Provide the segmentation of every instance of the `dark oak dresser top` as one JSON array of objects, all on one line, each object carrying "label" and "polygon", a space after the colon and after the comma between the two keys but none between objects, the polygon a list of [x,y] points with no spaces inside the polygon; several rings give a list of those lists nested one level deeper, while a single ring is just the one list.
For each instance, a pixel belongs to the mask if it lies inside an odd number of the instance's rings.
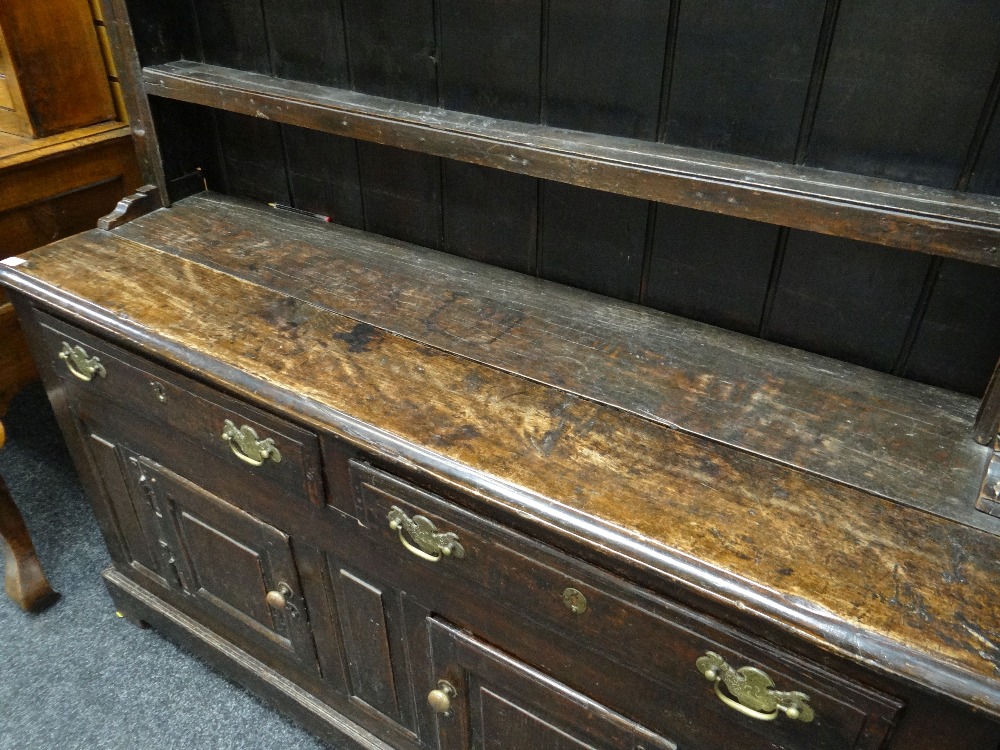
[{"label": "dark oak dresser top", "polygon": [[1000,602],[994,594],[1000,574],[1000,520],[968,509],[993,451],[968,438],[978,400],[945,391],[368,234],[292,217],[207,192],[108,231],[94,230],[27,255],[27,263],[0,268],[3,283],[73,314],[98,330],[160,359],[180,362],[211,384],[264,406],[277,405],[303,422],[367,446],[391,446],[396,458],[426,470],[557,546],[564,540],[616,559],[619,571],[645,585],[736,606],[760,622],[775,624],[829,650],[1000,716]]}]

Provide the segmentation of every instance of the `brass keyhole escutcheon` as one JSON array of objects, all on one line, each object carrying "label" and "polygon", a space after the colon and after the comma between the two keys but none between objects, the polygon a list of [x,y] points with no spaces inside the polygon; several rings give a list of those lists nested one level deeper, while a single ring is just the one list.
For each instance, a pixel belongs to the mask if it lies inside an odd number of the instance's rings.
[{"label": "brass keyhole escutcheon", "polygon": [[150,387],[156,399],[161,403],[166,402],[167,398],[166,391],[163,385],[158,382],[154,381],[150,383]]},{"label": "brass keyhole escutcheon", "polygon": [[439,680],[437,684],[437,688],[429,692],[427,698],[429,704],[436,713],[446,716],[451,715],[451,706],[452,700],[457,696],[457,692],[453,686],[448,682],[444,680]]},{"label": "brass keyhole escutcheon", "polygon": [[584,594],[575,588],[570,587],[565,589],[563,593],[563,601],[569,610],[575,614],[580,615],[587,611],[588,603]]}]

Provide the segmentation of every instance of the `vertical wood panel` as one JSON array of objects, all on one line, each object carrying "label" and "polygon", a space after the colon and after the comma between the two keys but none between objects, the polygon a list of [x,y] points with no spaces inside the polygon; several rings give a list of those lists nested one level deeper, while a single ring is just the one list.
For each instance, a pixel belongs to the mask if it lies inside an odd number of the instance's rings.
[{"label": "vertical wood panel", "polygon": [[279,125],[268,121],[220,111],[216,115],[227,183],[230,194],[265,202],[289,204],[290,200]]},{"label": "vertical wood panel", "polygon": [[270,45],[273,75],[280,77],[345,88],[350,85],[343,20],[340,2],[335,0],[262,0],[266,21],[267,34]]},{"label": "vertical wood panel", "polygon": [[746,333],[757,334],[765,302],[779,230],[777,226],[672,206],[658,205],[652,252],[643,304],[659,309]]},{"label": "vertical wood panel", "polygon": [[347,31],[348,53],[354,86],[358,91],[425,104],[437,104],[436,68],[433,0],[344,0],[344,12]]},{"label": "vertical wood panel", "polygon": [[149,101],[150,109],[156,124],[164,174],[168,182],[193,173],[200,167],[211,189],[225,191],[226,187],[218,147],[218,140],[213,112],[206,108],[187,103],[152,97]]},{"label": "vertical wood panel", "polygon": [[545,115],[550,125],[653,140],[657,133],[670,2],[663,0],[622,0],[612,3],[601,0],[549,0]]},{"label": "vertical wood panel", "polygon": [[141,65],[146,66],[161,64],[181,59],[202,60],[193,6],[188,2],[164,2],[160,0],[127,0],[130,22]]},{"label": "vertical wood panel", "polygon": [[464,0],[438,0],[440,37],[439,44],[440,103],[442,107],[507,119],[537,122],[539,111],[539,77],[541,38],[541,0],[479,0],[472,4]]},{"label": "vertical wood panel", "polygon": [[342,569],[337,577],[338,605],[345,652],[348,656],[348,667],[353,695],[387,716],[399,718],[399,711],[391,660],[391,651],[382,591]]},{"label": "vertical wood panel", "polygon": [[271,72],[261,0],[216,0],[207,3],[195,0],[197,15],[205,62],[239,69],[267,74]]},{"label": "vertical wood panel", "polygon": [[639,296],[649,203],[635,199],[602,193],[573,186],[547,182],[543,186],[542,210],[544,219],[540,244],[539,275],[545,278],[628,301],[637,301]]},{"label": "vertical wood panel", "polygon": [[994,113],[991,126],[987,132],[980,154],[969,184],[969,191],[994,195],[1000,195],[1000,118]]},{"label": "vertical wood panel", "polygon": [[[540,101],[541,0],[487,0],[471,5],[461,0],[439,0],[440,47],[439,80],[441,106],[499,118],[538,122]],[[534,272],[537,237],[537,179],[452,161],[443,161],[443,249],[451,253],[527,273]]]},{"label": "vertical wood panel", "polygon": [[778,0],[725,2],[715,0],[681,3],[666,130],[667,142],[784,161],[793,160],[824,13],[825,0],[803,0],[792,4]]},{"label": "vertical wood panel", "polygon": [[776,341],[884,371],[892,368],[902,348],[931,261],[931,257],[875,245],[794,230],[789,233],[784,260],[764,336]]},{"label": "vertical wood panel", "polygon": [[956,5],[952,0],[919,0],[915,2],[876,0],[846,0],[842,6],[806,162],[812,165],[950,188],[956,184],[1000,58],[1000,6],[993,0],[971,0]]},{"label": "vertical wood panel", "polygon": [[451,161],[444,161],[445,194],[443,251],[523,273],[535,273],[537,237],[537,207],[538,181],[524,176]]},{"label": "vertical wood panel", "polygon": [[292,204],[296,207],[330,216],[335,223],[358,228],[364,228],[364,219],[357,153],[357,144],[353,140],[285,125],[282,129],[285,144],[288,175]]},{"label": "vertical wood panel", "polygon": [[1000,269],[946,259],[941,265],[940,271],[903,374],[906,377],[981,396],[984,391],[994,366],[1000,356]]},{"label": "vertical wood panel", "polygon": [[435,157],[371,143],[359,143],[360,168],[367,227],[369,231],[437,249],[440,245],[441,205],[440,176],[440,160]]}]

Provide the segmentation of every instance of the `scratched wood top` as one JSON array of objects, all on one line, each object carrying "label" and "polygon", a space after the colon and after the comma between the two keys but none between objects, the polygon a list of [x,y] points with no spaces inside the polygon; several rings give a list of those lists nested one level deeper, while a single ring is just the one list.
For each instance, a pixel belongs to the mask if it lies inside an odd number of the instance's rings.
[{"label": "scratched wood top", "polygon": [[1000,534],[1000,521],[973,509],[990,450],[969,438],[979,401],[966,396],[911,382],[683,319],[354,230],[328,225],[219,195],[201,194],[175,205],[167,222],[157,213],[121,227],[120,236],[217,267],[302,300],[458,354],[636,413],[649,419],[755,453],[858,488]]},{"label": "scratched wood top", "polygon": [[[556,527],[570,518],[586,519],[596,544],[623,551],[705,590],[725,584],[754,610],[788,624],[805,637],[1000,715],[1000,601],[993,592],[1000,573],[1000,538],[684,432],[623,409],[462,357],[443,355],[440,347],[376,327],[230,273],[96,229],[30,254],[30,262],[17,268],[0,267],[0,280],[41,300],[85,316],[104,329],[141,340],[144,349],[187,363],[203,378],[260,402],[281,402],[315,425],[323,421],[346,434],[353,419],[376,426],[399,445],[411,446],[410,461],[437,461],[435,467],[472,466],[484,477],[480,484],[516,504],[526,493],[545,500],[531,509]],[[265,236],[236,226],[231,241],[251,256]],[[334,259],[325,269],[332,277],[344,265]],[[165,211],[158,215],[164,229],[172,220]],[[249,374],[242,381],[226,377],[236,371]]]}]

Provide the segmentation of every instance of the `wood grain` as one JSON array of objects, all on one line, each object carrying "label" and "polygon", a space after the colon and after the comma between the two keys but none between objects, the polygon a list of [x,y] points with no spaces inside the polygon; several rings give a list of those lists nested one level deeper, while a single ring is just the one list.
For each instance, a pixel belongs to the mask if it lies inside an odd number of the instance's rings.
[{"label": "wood grain", "polygon": [[140,218],[119,230],[122,237],[235,273],[303,301],[432,345],[627,410],[647,418],[968,523],[984,523],[971,508],[989,451],[970,440],[976,400],[657,313],[514,275],[400,243],[292,217],[221,196],[207,195],[190,198],[167,213]]},{"label": "wood grain", "polygon": [[956,258],[988,265],[1000,265],[1000,203],[997,199],[895,182],[642,141],[489,118],[197,63],[180,62],[144,69],[147,93],[350,137],[619,194]]},{"label": "wood grain", "polygon": [[833,650],[1000,716],[999,603],[990,592],[1000,571],[999,538],[681,432],[571,393],[477,363],[326,310],[198,263],[96,231],[33,252],[27,267],[1,269],[4,282],[51,304],[66,305],[112,335],[127,336],[147,352],[176,359],[210,382],[257,403],[275,403],[307,423],[404,458],[528,518],[648,569],[714,597],[738,596],[749,609]]}]

